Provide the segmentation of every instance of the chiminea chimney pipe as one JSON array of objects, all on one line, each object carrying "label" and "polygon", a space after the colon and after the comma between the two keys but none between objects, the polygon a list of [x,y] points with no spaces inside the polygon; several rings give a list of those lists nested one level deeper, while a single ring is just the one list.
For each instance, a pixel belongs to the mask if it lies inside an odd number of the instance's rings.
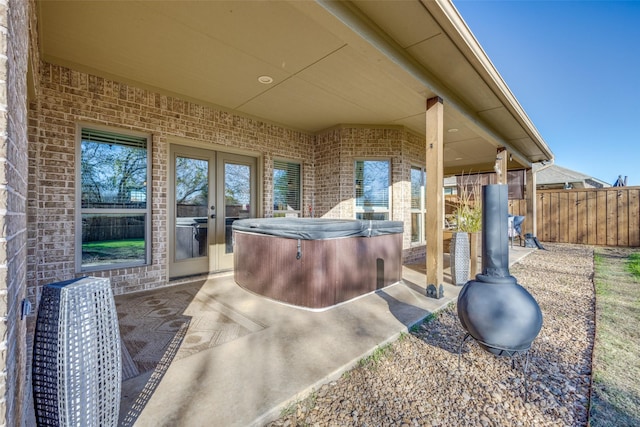
[{"label": "chiminea chimney pipe", "polygon": [[508,193],[505,186],[495,185],[487,185],[482,187],[483,206],[482,217],[482,273],[477,276],[477,280],[490,281],[494,281],[504,279],[509,282],[514,282],[517,280],[509,274],[508,229]]}]

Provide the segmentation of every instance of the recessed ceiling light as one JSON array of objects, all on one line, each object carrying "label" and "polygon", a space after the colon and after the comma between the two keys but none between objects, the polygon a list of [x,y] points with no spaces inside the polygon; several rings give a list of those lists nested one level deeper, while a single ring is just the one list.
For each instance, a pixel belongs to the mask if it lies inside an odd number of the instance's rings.
[{"label": "recessed ceiling light", "polygon": [[265,75],[258,77],[258,81],[263,84],[269,84],[273,83],[273,78],[269,76]]},{"label": "recessed ceiling light", "polygon": [[456,161],[462,160],[464,158],[460,157],[455,158]]},{"label": "recessed ceiling light", "polygon": [[448,129],[449,134],[450,133],[453,133],[458,132],[459,129],[455,128],[452,128]]}]

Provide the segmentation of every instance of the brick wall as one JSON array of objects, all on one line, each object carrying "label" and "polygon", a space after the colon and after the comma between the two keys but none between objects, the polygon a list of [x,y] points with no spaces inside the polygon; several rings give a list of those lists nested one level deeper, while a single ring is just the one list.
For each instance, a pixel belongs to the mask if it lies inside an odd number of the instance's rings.
[{"label": "brick wall", "polygon": [[26,211],[28,162],[27,157],[27,74],[29,35],[29,2],[2,0],[0,6],[0,87],[0,172],[0,243],[0,314],[4,321],[0,322],[0,423],[4,425],[19,426],[24,424],[23,414],[27,407],[25,400],[29,393],[26,389],[26,330],[25,321],[21,319],[21,302],[25,296],[26,282],[27,248]]},{"label": "brick wall", "polygon": [[426,159],[424,138],[409,132],[402,128],[380,128],[350,127],[346,125],[322,132],[317,136],[315,157],[316,165],[316,180],[315,203],[317,216],[336,218],[355,218],[354,191],[354,164],[356,159],[391,159],[392,210],[389,219],[403,222],[405,230],[403,238],[403,260],[411,262],[425,256],[425,244],[411,245],[410,184],[411,166],[424,166]]},{"label": "brick wall", "polygon": [[314,204],[314,217],[339,218],[347,218],[346,214],[341,211],[341,202],[342,198],[340,182],[340,173],[342,153],[339,129],[332,129],[317,136],[315,152],[315,159],[316,181]]},{"label": "brick wall", "polygon": [[[359,158],[389,158],[392,166],[392,219],[405,222],[404,256],[407,260],[424,256],[424,245],[412,247],[410,241],[410,167],[425,164],[424,139],[401,128],[338,127],[313,135],[260,121],[64,67],[41,62],[38,56],[35,1],[0,0],[0,22],[6,57],[1,68],[0,110],[6,111],[0,120],[0,129],[8,138],[0,147],[0,203],[1,223],[5,224],[0,250],[0,308],[9,321],[0,324],[2,340],[0,385],[4,398],[0,403],[0,419],[11,425],[22,425],[30,407],[22,400],[31,395],[25,370],[27,354],[24,322],[20,322],[19,305],[27,290],[30,301],[37,303],[42,285],[75,277],[76,141],[77,123],[94,124],[150,134],[152,142],[152,265],[96,272],[91,275],[110,277],[116,294],[153,288],[167,283],[167,187],[169,142],[177,139],[194,141],[217,150],[244,150],[260,154],[262,214],[267,217],[273,214],[272,173],[275,158],[302,162],[303,178],[303,216],[342,218],[354,218],[354,159]],[[27,110],[26,99],[27,51],[30,55],[32,94]]]},{"label": "brick wall", "polygon": [[404,248],[410,248],[410,225],[409,204],[411,164],[424,165],[424,140],[400,128],[341,127],[328,130],[316,136],[299,132],[150,91],[60,66],[44,63],[42,67],[38,100],[30,104],[30,177],[29,279],[30,293],[37,296],[42,285],[75,276],[75,158],[77,123],[94,123],[119,129],[145,132],[152,136],[152,265],[91,273],[97,276],[111,277],[115,294],[152,288],[167,281],[167,167],[168,143],[173,137],[209,144],[216,149],[227,147],[261,153],[263,216],[272,216],[272,175],[273,159],[280,158],[302,162],[303,175],[303,211],[305,216],[340,218],[354,218],[353,198],[354,162],[355,158],[387,158],[391,160],[392,174],[392,207],[391,218],[405,223]]},{"label": "brick wall", "polygon": [[[111,277],[115,294],[152,288],[166,282],[167,248],[167,166],[168,142],[173,138],[181,138],[211,144],[212,148],[227,147],[261,153],[263,216],[272,216],[272,175],[273,159],[280,158],[302,162],[303,175],[303,211],[305,216],[340,218],[354,218],[353,198],[354,160],[358,158],[387,158],[391,160],[392,174],[392,206],[391,219],[405,222],[404,247],[410,249],[410,222],[409,205],[411,165],[424,165],[424,140],[402,128],[341,127],[328,130],[316,136],[247,118],[56,65],[44,63],[40,80],[40,92],[36,102],[30,104],[30,185],[29,273],[30,292],[37,296],[43,284],[75,277],[75,158],[77,123],[94,123],[120,129],[146,132],[152,136],[152,266],[97,272],[91,274]],[[421,254],[420,249],[408,252]]]},{"label": "brick wall", "polygon": [[[152,288],[167,282],[167,162],[169,141],[173,138],[196,141],[217,149],[245,150],[263,154],[264,179],[262,186],[264,216],[271,216],[272,212],[272,161],[274,156],[302,162],[305,185],[313,188],[313,136],[190,102],[59,66],[45,63],[42,67],[38,103],[32,103],[30,137],[36,147],[31,147],[30,190],[30,230],[29,285],[35,295],[43,284],[75,277],[75,158],[77,123],[106,125],[123,131],[130,130],[148,133],[152,136],[152,266],[127,268],[91,273],[96,276],[110,277],[116,294]],[[304,192],[304,206],[311,206],[311,192]]]}]

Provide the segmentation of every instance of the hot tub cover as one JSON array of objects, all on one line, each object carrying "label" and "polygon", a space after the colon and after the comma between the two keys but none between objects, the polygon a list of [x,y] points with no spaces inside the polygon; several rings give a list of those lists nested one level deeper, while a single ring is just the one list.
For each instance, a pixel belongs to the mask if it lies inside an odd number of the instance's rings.
[{"label": "hot tub cover", "polygon": [[403,222],[397,221],[375,220],[353,220],[318,218],[253,218],[249,219],[236,220],[233,224],[232,229],[237,231],[263,234],[295,239],[312,240],[318,240],[347,237],[371,237],[381,235],[403,233]]}]

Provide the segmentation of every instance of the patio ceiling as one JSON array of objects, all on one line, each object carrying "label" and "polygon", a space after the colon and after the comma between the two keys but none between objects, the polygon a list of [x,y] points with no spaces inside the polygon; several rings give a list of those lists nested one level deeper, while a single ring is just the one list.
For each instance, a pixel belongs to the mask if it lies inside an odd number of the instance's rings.
[{"label": "patio ceiling", "polygon": [[[425,135],[425,100],[436,95],[445,99],[445,174],[492,170],[497,146],[506,146],[514,156],[508,167],[515,168],[552,158],[552,153],[475,40],[451,3],[445,0],[421,2],[417,0],[339,2],[321,1],[128,1],[124,2],[40,0],[38,4],[41,58],[46,61],[126,82],[308,132],[316,132],[341,124],[403,126],[421,135]],[[273,83],[266,85],[258,81],[258,76],[271,76]]]}]

